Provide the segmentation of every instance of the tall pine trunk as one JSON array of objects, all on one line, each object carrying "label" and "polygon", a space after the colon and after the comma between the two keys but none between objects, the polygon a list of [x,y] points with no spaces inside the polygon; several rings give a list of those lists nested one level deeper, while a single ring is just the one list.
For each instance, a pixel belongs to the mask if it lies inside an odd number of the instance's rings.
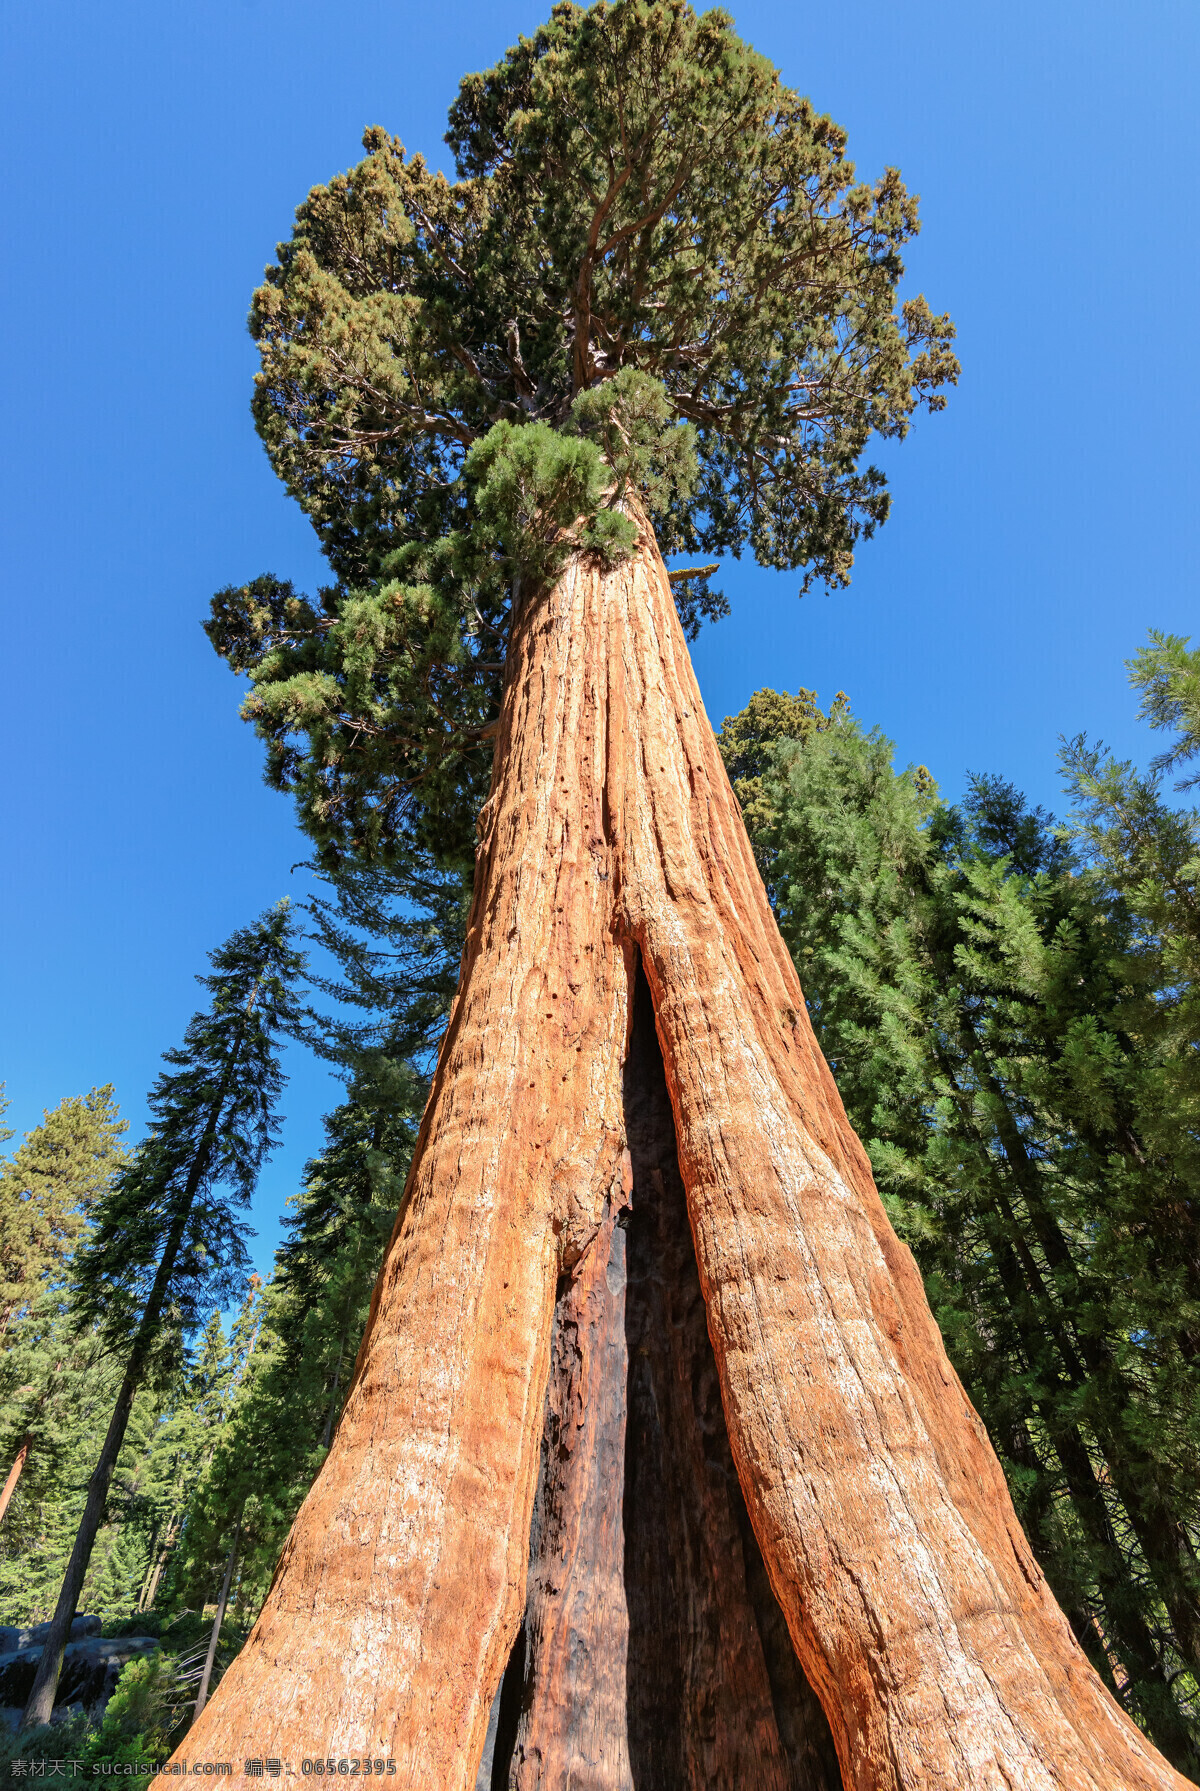
[{"label": "tall pine trunk", "polygon": [[225,1565],[216,1609],[194,1708],[193,1723],[201,1714],[206,1704],[221,1631],[223,1625],[241,1534],[241,1518],[240,1513]]},{"label": "tall pine trunk", "polygon": [[89,1479],[84,1507],[31,1690],[19,1727],[25,1729],[50,1722],[65,1652],[96,1538],[104,1521],[110,1484],[124,1441],[134,1401],[151,1352],[170,1279],[180,1249],[195,1188],[189,1183],[188,1202],[177,1211],[133,1344],[97,1463]]},{"label": "tall pine trunk", "polygon": [[[134,1401],[153,1349],[189,1218],[210,1159],[244,1038],[244,1022],[212,1103],[183,1188],[178,1199],[156,1271],[130,1346],[130,1353],[99,1458],[89,1478],[83,1511],[20,1727],[26,1729],[50,1722],[68,1639],[96,1539],[105,1515],[109,1487],[122,1447]],[[245,1010],[245,1021],[253,1010],[262,978],[256,981]]]},{"label": "tall pine trunk", "polygon": [[1070,1787],[1075,1791],[1185,1784],[1118,1709],[1084,1658],[1020,1530],[996,1456],[946,1357],[912,1258],[893,1234],[810,1028],[794,968],[777,932],[692,672],[661,559],[648,529],[636,558],[610,573],[581,558],[516,617],[462,976],[400,1212],[333,1447],[295,1523],[258,1624],[186,1742],[188,1758],[392,1756],[399,1785],[454,1791],[476,1786],[805,1788]]}]

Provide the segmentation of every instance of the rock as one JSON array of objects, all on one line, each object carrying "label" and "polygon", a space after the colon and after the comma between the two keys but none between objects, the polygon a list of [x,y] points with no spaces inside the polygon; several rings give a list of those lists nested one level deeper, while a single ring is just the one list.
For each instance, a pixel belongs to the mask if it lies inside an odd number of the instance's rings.
[{"label": "rock", "polygon": [[[160,1644],[152,1637],[102,1638],[89,1634],[82,1639],[69,1643],[65,1651],[56,1705],[81,1704],[95,1717],[101,1711],[111,1695],[122,1668],[131,1660],[152,1653]],[[0,1656],[0,1706],[23,1708],[31,1690],[42,1652],[41,1644],[18,1649]]]},{"label": "rock", "polygon": [[[46,1622],[24,1628],[0,1625],[0,1658],[42,1644],[48,1635],[50,1624]],[[69,1643],[100,1635],[102,1620],[99,1616],[77,1615],[72,1621],[69,1637]]]}]

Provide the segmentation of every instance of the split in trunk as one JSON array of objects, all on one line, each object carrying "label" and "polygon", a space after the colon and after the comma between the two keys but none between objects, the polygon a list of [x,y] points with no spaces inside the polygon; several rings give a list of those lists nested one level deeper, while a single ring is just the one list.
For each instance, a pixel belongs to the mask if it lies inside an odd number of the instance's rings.
[{"label": "split in trunk", "polygon": [[630,1175],[615,1184],[603,1225],[556,1300],[545,1430],[531,1539],[526,1613],[500,1689],[477,1784],[509,1791],[564,1784],[595,1791],[668,1791],[691,1784],[728,1790],[757,1784],[775,1791],[842,1791],[829,1727],[795,1657],[750,1525],[730,1453],[676,1150],[673,1120],[646,979],[637,966],[632,1024],[623,1082]]}]

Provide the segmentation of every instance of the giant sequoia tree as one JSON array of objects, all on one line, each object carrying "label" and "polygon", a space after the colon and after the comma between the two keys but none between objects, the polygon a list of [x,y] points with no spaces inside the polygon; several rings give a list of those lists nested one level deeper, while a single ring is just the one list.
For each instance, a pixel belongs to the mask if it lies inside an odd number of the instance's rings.
[{"label": "giant sequoia tree", "polygon": [[270,577],[218,597],[210,630],[219,651],[254,680],[247,707],[327,864],[417,850],[475,869],[459,988],[343,1416],[248,1644],[188,1741],[188,1757],[391,1756],[411,1786],[1167,1786],[1181,1782],[1113,1703],[1076,1644],[1023,1536],[987,1438],[946,1357],[911,1258],[892,1232],[811,1031],[689,664],[684,629],[721,606],[702,569],[669,576],[662,555],[753,552],[762,563],[844,583],[855,543],[886,515],[883,477],[861,461],[870,435],[898,436],[955,372],[948,322],[896,293],[917,210],[896,173],[858,185],[841,137],[713,12],[698,18],[679,0],[624,0],[585,11],[569,2],[489,73],[466,80],[451,112],[452,184],[376,129],[358,168],[311,194],[255,302],[259,426],[275,466],[320,532],[336,581],[311,601]]}]

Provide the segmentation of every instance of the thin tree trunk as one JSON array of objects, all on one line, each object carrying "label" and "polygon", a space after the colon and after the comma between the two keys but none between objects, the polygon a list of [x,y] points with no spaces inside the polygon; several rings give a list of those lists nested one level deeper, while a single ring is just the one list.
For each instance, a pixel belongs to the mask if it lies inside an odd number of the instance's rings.
[{"label": "thin tree trunk", "polygon": [[[197,1147],[139,1324],[100,1456],[89,1482],[83,1513],[20,1727],[24,1729],[50,1722],[67,1642],[96,1538],[103,1521],[111,1479],[124,1440],[132,1405],[149,1357],[192,1207],[204,1176],[241,1047],[242,1034],[238,1035]],[[257,982],[246,1007],[247,1017],[252,1010],[258,989]]]},{"label": "thin tree trunk", "polygon": [[[1093,1421],[1116,1489],[1168,1611],[1178,1646],[1194,1675],[1200,1676],[1200,1595],[1197,1591],[1197,1566],[1190,1540],[1178,1515],[1156,1496],[1155,1461],[1137,1449],[1126,1428],[1104,1421],[1112,1399],[1101,1404]],[[974,1030],[967,1024],[966,1041],[996,1107],[996,1123],[1003,1150],[1051,1272],[1068,1283],[1081,1309],[1088,1305],[1088,1293],[1067,1238],[1043,1195],[1039,1170],[1027,1150],[1001,1084],[988,1062]],[[1078,1331],[1079,1349],[1092,1375],[1120,1384],[1123,1378],[1115,1366],[1107,1338]]]},{"label": "thin tree trunk", "polygon": [[226,1562],[217,1607],[193,1714],[193,1723],[199,1718],[206,1704],[221,1630],[223,1624],[240,1537],[241,1521],[240,1515]]},{"label": "thin tree trunk", "polygon": [[177,1511],[171,1519],[159,1550],[142,1604],[139,1608],[144,1611],[152,1610],[163,1571],[178,1537],[182,1513]]},{"label": "thin tree trunk", "polygon": [[[179,1502],[184,1483],[179,1479],[174,1492],[175,1506],[156,1543],[137,1608],[139,1612],[152,1610],[160,1580],[182,1524],[184,1505]],[[255,1349],[261,1328],[261,1313],[256,1321],[246,1353],[234,1382],[230,1397],[230,1403],[247,1370]],[[212,1457],[215,1445],[210,1447],[192,1477],[199,1482]],[[222,1411],[219,1422],[223,1424],[229,1414],[227,1409]]]},{"label": "thin tree trunk", "polygon": [[[1085,1440],[1075,1424],[1064,1420],[1054,1397],[1057,1371],[1049,1367],[1050,1394],[1036,1403],[1063,1467],[1068,1489],[1090,1543],[1107,1620],[1130,1678],[1143,1687],[1154,1708],[1154,1730],[1172,1759],[1182,1766],[1195,1752],[1125,1556],[1119,1546]],[[1104,1339],[1081,1337],[1078,1350],[1056,1295],[1040,1272],[1010,1201],[1000,1170],[994,1167],[990,1177],[994,1214],[988,1238],[1027,1365],[1044,1384],[1048,1372],[1038,1347],[1050,1336],[1057,1345],[1072,1391],[1081,1392],[1091,1374],[1113,1367]],[[1003,1090],[969,1021],[963,1020],[965,1054],[993,1098],[1008,1177],[1030,1214],[1051,1270],[1066,1276],[1082,1300],[1083,1289],[1066,1238],[1042,1198],[1038,1170],[1026,1151]],[[1183,1531],[1172,1513],[1160,1526],[1146,1520],[1145,1503],[1122,1456],[1119,1437],[1092,1419],[1110,1476],[1174,1621],[1179,1604],[1185,1627],[1175,1626],[1186,1652],[1195,1632],[1186,1628],[1187,1602],[1172,1603],[1163,1588],[1179,1589],[1161,1563],[1169,1543]],[[971,1097],[943,1053],[938,1052],[941,1068],[952,1089],[963,1120],[986,1161],[986,1145],[974,1121]],[[1038,1319],[1031,1325],[1025,1312],[1032,1300]]]},{"label": "thin tree trunk", "polygon": [[[1054,1329],[1054,1317],[1045,1287],[1035,1273],[1033,1288],[1028,1285],[1010,1239],[1015,1223],[1013,1213],[1001,1197],[997,1213],[1005,1229],[989,1238],[1011,1319],[1028,1369],[1041,1385],[1051,1382],[1044,1396],[1033,1401],[1061,1464],[1070,1498],[1093,1550],[1093,1562],[1106,1616],[1130,1677],[1145,1685],[1154,1702],[1158,1728],[1172,1758],[1181,1765],[1189,1758],[1190,1738],[1176,1704],[1136,1586],[1112,1528],[1110,1515],[1086,1444],[1077,1426],[1063,1417],[1063,1397],[1073,1383],[1057,1383],[1057,1371],[1040,1357],[1039,1347]],[[1083,1380],[1083,1367],[1064,1349],[1067,1370],[1077,1391]],[[1032,1298],[1040,1322],[1031,1325],[1025,1307]]]},{"label": "thin tree trunk", "polygon": [[[1109,1697],[1079,1648],[1020,1530],[1000,1467],[948,1361],[911,1256],[894,1236],[811,1032],[795,971],[778,934],[695,682],[658,550],[647,531],[639,557],[609,574],[581,559],[516,617],[462,976],[400,1212],[333,1447],[294,1525],[259,1622],[187,1741],[190,1757],[380,1755],[396,1759],[399,1786],[459,1791],[475,1786],[494,1702],[546,1558],[528,1556],[542,1451],[557,1306],[604,1243],[627,1140],[622,1088],[639,957],[653,1006],[730,1459],[793,1656],[824,1707],[845,1787],[873,1791],[1019,1786],[1025,1791],[1100,1791],[1185,1785]],[[601,1764],[620,1773],[620,1698]],[[703,1590],[700,1563],[684,1579]]]},{"label": "thin tree trunk", "polygon": [[17,1485],[31,1447],[32,1433],[26,1433],[13,1461],[0,1494],[0,1523],[2,1521]]},{"label": "thin tree trunk", "polygon": [[96,1467],[89,1479],[85,1505],[21,1726],[27,1728],[50,1722],[64,1653],[97,1535],[103,1522],[111,1478],[122,1447],[134,1399],[144,1371],[168,1285],[186,1226],[187,1210],[182,1208],[172,1227],[132,1349]]},{"label": "thin tree trunk", "polygon": [[1078,1641],[1111,1694],[1118,1695],[1117,1669],[1127,1681],[1128,1675],[1111,1649],[1071,1572],[1071,1563],[1061,1559],[1065,1541],[1054,1515],[1052,1477],[1033,1440],[1024,1414],[1011,1423],[1006,1441],[1012,1459],[1035,1481],[1026,1501],[1024,1525],[1040,1561],[1050,1563],[1055,1571],[1047,1576]]},{"label": "thin tree trunk", "polygon": [[[1025,1366],[1048,1391],[1041,1399],[1023,1401],[1027,1415],[1038,1412],[1061,1464],[1068,1494],[1093,1549],[1093,1565],[1107,1619],[1129,1677],[1146,1686],[1152,1695],[1159,1734],[1175,1764],[1186,1763],[1192,1745],[1143,1612],[1143,1604],[1119,1546],[1084,1437],[1062,1414],[1062,1398],[1069,1390],[1041,1355],[1051,1323],[1042,1312],[1040,1324],[1031,1324],[1025,1309],[1030,1297],[1041,1314],[1036,1290],[1028,1288],[1007,1235],[992,1228],[988,1238]],[[1097,1666],[1086,1639],[1105,1654],[1091,1617],[1077,1609],[1067,1611],[1073,1633]],[[1023,1421],[1024,1463],[1042,1469]],[[1044,1527],[1033,1537],[1039,1558],[1049,1558],[1050,1538]],[[1097,1669],[1111,1692],[1109,1668]]]}]

